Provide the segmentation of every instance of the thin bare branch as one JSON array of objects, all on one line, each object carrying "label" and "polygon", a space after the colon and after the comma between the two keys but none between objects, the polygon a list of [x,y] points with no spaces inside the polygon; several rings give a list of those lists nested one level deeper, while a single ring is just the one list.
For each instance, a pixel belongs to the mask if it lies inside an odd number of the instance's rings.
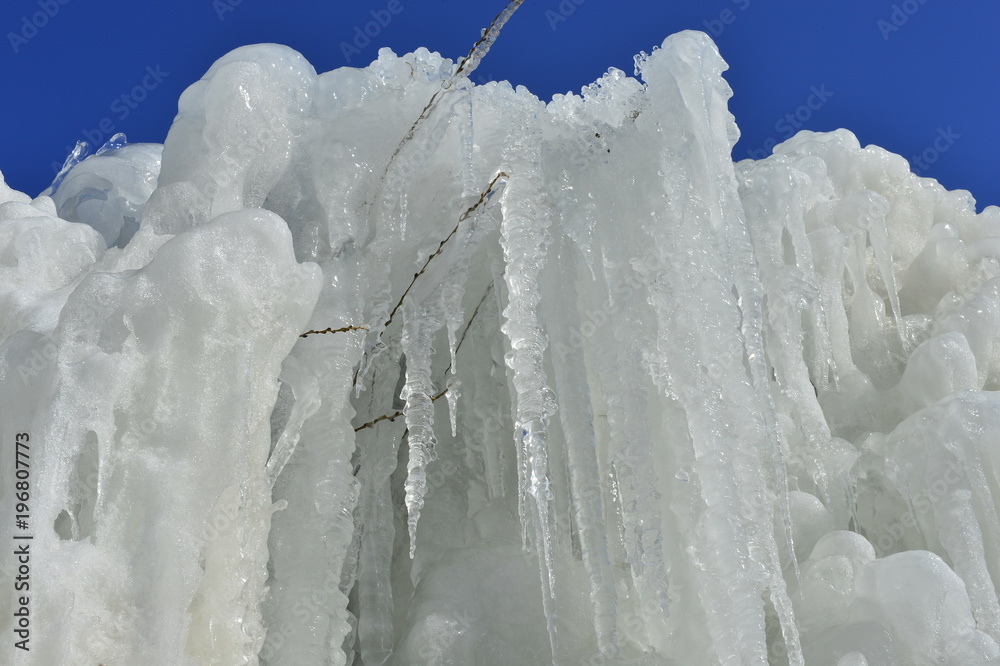
[{"label": "thin bare branch", "polygon": [[[366,428],[370,428],[383,421],[392,421],[404,415],[404,411],[397,411],[393,413],[380,416],[373,420],[359,426],[354,429],[357,432]],[[431,402],[435,402],[448,393],[449,389],[447,388],[431,398]]]},{"label": "thin bare branch", "polygon": [[[421,269],[417,272],[384,323],[383,327],[388,328],[399,309],[418,278],[425,272],[432,260],[441,254],[447,242],[456,234],[462,223],[467,219],[492,196],[498,183],[501,178],[510,178],[506,172],[501,171],[492,180],[486,190],[481,193],[477,202],[465,211],[460,217],[452,231],[439,244],[438,248],[427,259]],[[310,335],[345,332],[360,330],[368,331],[369,327],[352,325],[335,329],[331,328],[320,330],[311,330],[299,335],[303,338]],[[358,378],[355,374],[354,384]]]},{"label": "thin bare branch", "polygon": [[465,211],[459,219],[459,223],[467,219],[483,204],[492,196],[496,185],[501,178],[507,179],[511,178],[506,172],[500,171],[494,178],[486,189],[481,193],[479,198],[475,204]]},{"label": "thin bare branch", "polygon": [[397,312],[416,281],[426,270],[433,259],[440,255],[445,245],[457,232],[462,222],[469,218],[481,205],[488,200],[493,193],[496,185],[501,178],[510,178],[506,172],[501,171],[493,179],[486,190],[481,193],[477,202],[462,214],[452,231],[439,244],[438,248],[427,259],[421,269],[417,272],[384,323],[384,328],[388,328]]},{"label": "thin bare branch", "polygon": [[344,327],[335,329],[331,328],[320,330],[310,330],[303,333],[298,337],[308,337],[309,335],[324,334],[329,334],[353,331],[361,330],[368,331],[368,327],[351,325]]},{"label": "thin bare branch", "polygon": [[[492,281],[488,286],[470,318],[466,323],[455,350],[457,354],[463,343],[471,327],[495,285]],[[355,428],[355,432],[367,428],[373,427],[378,423],[384,421],[393,421],[403,415],[404,411],[397,411],[393,413],[384,415]],[[448,393],[449,387],[445,389],[431,398],[433,403]],[[451,369],[451,363],[444,372],[445,378]]]},{"label": "thin bare branch", "polygon": [[412,139],[421,123],[428,118],[442,96],[454,89],[455,83],[471,74],[496,40],[501,30],[517,9],[523,4],[523,0],[512,0],[493,20],[490,25],[475,44],[452,76],[443,83],[441,87],[432,96],[403,138],[387,164],[385,173],[388,173],[389,168],[406,144]]},{"label": "thin bare branch", "polygon": [[[494,19],[470,51],[469,55],[465,58],[455,74],[456,78],[460,74],[467,76],[476,68],[481,60],[496,41],[503,27],[525,0],[511,0],[508,4]],[[466,67],[471,63],[466,72]]]},{"label": "thin bare branch", "polygon": [[[479,302],[474,310],[472,315],[466,324],[455,348],[455,355],[456,357],[470,329],[487,298],[494,287],[494,283],[492,281],[488,286]],[[446,377],[453,367],[450,362],[444,372]]]}]

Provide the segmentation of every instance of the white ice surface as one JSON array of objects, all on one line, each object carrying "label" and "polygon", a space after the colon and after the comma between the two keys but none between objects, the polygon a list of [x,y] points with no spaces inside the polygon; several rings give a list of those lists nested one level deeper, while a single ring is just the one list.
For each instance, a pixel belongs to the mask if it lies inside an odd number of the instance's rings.
[{"label": "white ice surface", "polygon": [[[185,91],[165,145],[124,145],[78,162],[49,195],[32,199],[0,183],[0,492],[7,517],[14,515],[15,434],[30,433],[31,651],[15,649],[16,561],[6,554],[0,574],[0,663],[40,665],[581,664],[1000,665],[1000,208],[977,213],[970,196],[912,174],[905,160],[841,131],[797,134],[764,160],[731,162],[739,131],[727,107],[726,64],[705,34],[685,31],[636,60],[638,80],[613,69],[592,85],[548,103],[506,83],[471,84],[452,62],[424,49],[318,75],[299,53],[277,45],[244,46],[223,57]],[[3,519],[0,540],[26,533]]]}]

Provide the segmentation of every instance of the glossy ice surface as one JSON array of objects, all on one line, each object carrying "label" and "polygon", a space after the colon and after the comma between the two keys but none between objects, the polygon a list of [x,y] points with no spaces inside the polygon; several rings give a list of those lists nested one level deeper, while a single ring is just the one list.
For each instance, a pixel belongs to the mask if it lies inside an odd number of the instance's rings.
[{"label": "glossy ice surface", "polygon": [[[33,200],[0,184],[0,460],[3,507],[14,506],[15,433],[31,435],[32,651],[16,650],[10,611],[1,616],[0,662],[23,664],[400,664],[740,664],[1000,664],[1000,208],[977,214],[969,195],[915,176],[903,158],[858,142],[851,132],[799,133],[764,160],[731,162],[739,130],[727,107],[726,65],[704,33],[684,32],[636,59],[637,79],[614,69],[581,92],[546,103],[505,83],[471,84],[454,63],[424,49],[318,75],[298,53],[277,45],[242,47],[224,57],[184,93],[165,144],[113,147],[72,167],[51,194]],[[0,607],[15,608],[12,567],[6,567]],[[18,531],[7,518],[0,525],[4,545]]]}]

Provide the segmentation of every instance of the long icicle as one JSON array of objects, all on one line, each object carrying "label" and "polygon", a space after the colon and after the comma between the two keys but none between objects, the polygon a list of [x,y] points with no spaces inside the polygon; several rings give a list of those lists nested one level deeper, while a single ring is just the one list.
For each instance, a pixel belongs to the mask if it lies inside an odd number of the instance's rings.
[{"label": "long icicle", "polygon": [[539,140],[525,117],[520,131],[516,130],[505,157],[517,166],[503,196],[503,216],[501,238],[506,264],[505,274],[509,297],[502,329],[510,341],[511,349],[505,360],[512,371],[515,402],[515,438],[521,450],[522,473],[528,476],[522,482],[531,500],[536,544],[542,570],[543,603],[553,655],[557,655],[554,558],[551,519],[552,492],[550,487],[548,463],[548,423],[555,410],[554,398],[546,380],[543,359],[548,342],[538,317],[540,296],[539,277],[546,258],[549,217],[542,181]]}]

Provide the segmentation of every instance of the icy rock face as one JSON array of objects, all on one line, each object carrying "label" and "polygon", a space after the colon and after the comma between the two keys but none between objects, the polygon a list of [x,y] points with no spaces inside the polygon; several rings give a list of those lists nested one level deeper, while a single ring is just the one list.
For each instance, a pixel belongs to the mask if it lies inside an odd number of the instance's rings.
[{"label": "icy rock face", "polygon": [[[976,214],[969,196],[913,175],[902,158],[859,143],[850,132],[799,133],[763,161],[731,162],[739,131],[727,107],[726,65],[706,35],[686,31],[635,61],[642,82],[614,69],[581,92],[545,103],[506,82],[472,86],[454,63],[424,49],[399,57],[384,49],[369,67],[317,74],[298,53],[277,45],[246,46],[225,56],[185,92],[162,152],[158,146],[120,146],[73,166],[51,194],[33,200],[0,184],[0,371],[4,441],[31,434],[32,651],[17,651],[11,611],[3,615],[3,662],[22,664],[841,664],[1000,664],[1000,443],[1000,208]],[[14,501],[14,446],[0,451],[4,507]],[[13,565],[6,564],[0,606],[13,609]]]}]

